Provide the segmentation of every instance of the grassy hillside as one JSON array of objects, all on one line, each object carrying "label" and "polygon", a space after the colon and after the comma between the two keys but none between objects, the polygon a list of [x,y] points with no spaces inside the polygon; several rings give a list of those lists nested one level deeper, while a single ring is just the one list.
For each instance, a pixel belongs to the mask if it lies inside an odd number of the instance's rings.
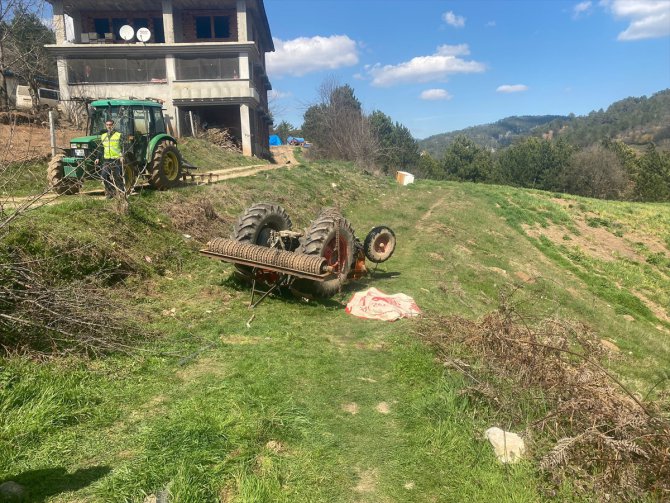
[{"label": "grassy hillside", "polygon": [[[28,351],[5,355],[0,361],[0,481],[14,480],[27,488],[33,501],[145,501],[147,495],[169,494],[172,502],[493,501],[592,500],[570,481],[557,485],[539,468],[534,454],[555,438],[547,431],[530,443],[531,458],[511,467],[499,465],[482,432],[493,425],[520,432],[545,413],[542,396],[518,396],[518,415],[508,415],[470,393],[477,367],[455,359],[450,366],[426,341],[427,327],[436,321],[446,332],[459,327],[457,320],[477,320],[500,307],[500,293],[515,291],[509,298],[530,328],[548,319],[580,321],[609,345],[602,362],[630,391],[656,400],[667,396],[670,353],[670,210],[668,205],[613,203],[505,187],[423,181],[403,188],[388,179],[363,175],[347,164],[315,163],[204,187],[189,187],[162,193],[147,191],[131,199],[130,214],[117,215],[112,203],[75,198],[39,210],[16,224],[5,238],[6,254],[22,250],[30,258],[48,263],[52,280],[65,283],[112,269],[103,288],[131,326],[127,339],[110,354],[84,356],[75,350],[59,357],[38,357]],[[378,268],[374,277],[351,284],[332,300],[317,302],[285,296],[267,298],[253,313],[247,307],[250,290],[231,279],[232,266],[198,256],[197,250],[211,237],[227,235],[242,209],[262,200],[283,204],[298,229],[306,227],[322,206],[340,205],[362,240],[369,228],[382,223],[394,228],[399,242],[393,258]],[[425,318],[388,323],[353,318],[343,311],[353,291],[369,286],[413,296]]]}]

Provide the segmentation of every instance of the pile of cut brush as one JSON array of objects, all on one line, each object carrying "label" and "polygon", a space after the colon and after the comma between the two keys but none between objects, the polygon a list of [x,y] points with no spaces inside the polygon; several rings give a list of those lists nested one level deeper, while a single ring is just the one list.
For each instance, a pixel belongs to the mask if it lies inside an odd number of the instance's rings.
[{"label": "pile of cut brush", "polygon": [[241,150],[234,137],[233,138],[228,129],[224,128],[209,127],[209,128],[203,131],[202,136],[204,139],[220,147],[233,152],[238,152]]},{"label": "pile of cut brush", "polygon": [[647,401],[630,392],[600,362],[609,350],[585,325],[549,318],[531,326],[504,298],[499,309],[476,322],[457,317],[425,318],[417,333],[435,348],[443,364],[465,374],[472,384],[461,392],[477,400],[482,400],[494,411],[500,423],[523,432],[534,458],[555,487],[567,480],[577,491],[601,501],[637,501],[645,496],[661,501],[670,501],[670,401],[667,394],[659,393],[656,401]]}]

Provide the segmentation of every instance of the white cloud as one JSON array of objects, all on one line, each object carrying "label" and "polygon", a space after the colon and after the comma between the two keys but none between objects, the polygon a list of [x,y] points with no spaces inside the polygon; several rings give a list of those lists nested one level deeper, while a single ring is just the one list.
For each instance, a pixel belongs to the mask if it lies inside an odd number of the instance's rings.
[{"label": "white cloud", "polygon": [[490,21],[486,23],[486,27],[495,27],[496,25],[496,21]]},{"label": "white cloud", "polygon": [[332,70],[343,67],[356,65],[359,61],[357,43],[345,35],[334,35],[329,37],[315,36],[310,38],[302,37],[286,41],[275,38],[274,43],[276,52],[267,54],[267,62],[268,74],[274,77],[285,75],[302,76],[308,73],[324,70]]},{"label": "white cloud", "polygon": [[455,14],[451,11],[447,11],[442,15],[442,19],[448,24],[455,27],[460,28],[465,25],[465,19],[463,16],[459,16]]},{"label": "white cloud", "polygon": [[449,100],[453,98],[453,97],[447,90],[443,89],[439,89],[432,89],[424,90],[419,97],[423,100],[433,101],[442,100]]},{"label": "white cloud", "polygon": [[448,45],[444,45],[438,46],[436,54],[442,56],[456,56],[469,55],[470,53],[469,46],[466,44],[452,45]]},{"label": "white cloud", "polygon": [[422,83],[434,81],[445,81],[449,74],[464,73],[479,73],[485,71],[485,64],[475,61],[467,61],[456,56],[469,54],[469,49],[466,43],[456,46],[443,45],[438,48],[435,54],[428,56],[420,56],[413,58],[409,61],[403,62],[396,65],[383,65],[378,64],[366,67],[367,72],[372,76],[372,86],[387,87],[398,84],[413,83]]},{"label": "white cloud", "polygon": [[644,39],[665,37],[670,35],[670,0],[602,0],[601,5],[611,12],[615,17],[629,20],[630,23],[627,29],[618,34],[618,40],[627,41]]},{"label": "white cloud", "polygon": [[528,90],[528,86],[521,84],[517,84],[513,85],[505,84],[507,85],[502,85],[497,88],[495,92],[504,93],[510,93],[523,92]]},{"label": "white cloud", "polygon": [[591,9],[592,5],[592,1],[582,1],[573,7],[573,18],[576,19],[580,17],[583,14],[589,13]]}]

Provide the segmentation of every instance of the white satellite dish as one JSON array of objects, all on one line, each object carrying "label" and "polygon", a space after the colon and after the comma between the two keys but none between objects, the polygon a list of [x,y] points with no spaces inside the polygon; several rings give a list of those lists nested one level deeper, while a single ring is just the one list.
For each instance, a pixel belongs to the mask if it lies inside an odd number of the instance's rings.
[{"label": "white satellite dish", "polygon": [[119,29],[119,34],[122,39],[126,41],[129,41],[133,39],[135,34],[134,29],[129,25],[124,25]]},{"label": "white satellite dish", "polygon": [[137,30],[136,36],[139,41],[144,43],[148,41],[151,37],[151,33],[149,29],[145,27],[142,27]]}]

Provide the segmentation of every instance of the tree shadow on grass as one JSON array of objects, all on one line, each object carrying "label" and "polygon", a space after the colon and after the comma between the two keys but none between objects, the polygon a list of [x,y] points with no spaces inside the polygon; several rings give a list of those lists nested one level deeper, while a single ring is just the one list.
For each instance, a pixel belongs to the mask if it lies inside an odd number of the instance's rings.
[{"label": "tree shadow on grass", "polygon": [[105,476],[112,470],[108,466],[96,466],[88,468],[83,468],[70,473],[63,467],[50,468],[26,471],[13,477],[9,477],[4,481],[13,481],[24,487],[26,492],[24,497],[18,501],[29,503],[42,503],[51,497],[62,493],[76,491],[89,485]]}]

